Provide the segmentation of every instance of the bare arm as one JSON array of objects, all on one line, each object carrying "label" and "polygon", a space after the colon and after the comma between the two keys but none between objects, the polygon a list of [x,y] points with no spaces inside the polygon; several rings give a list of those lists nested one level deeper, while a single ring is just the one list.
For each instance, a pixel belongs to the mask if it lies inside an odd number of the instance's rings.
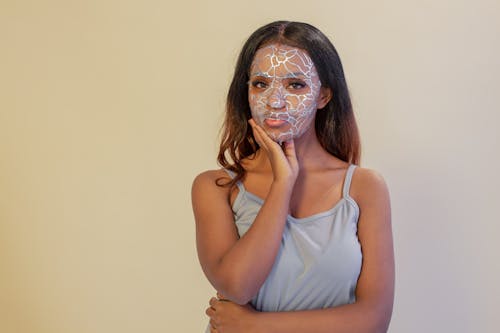
[{"label": "bare arm", "polygon": [[373,333],[386,332],[391,318],[394,292],[394,262],[390,213],[390,205],[388,191],[382,178],[372,171],[358,168],[353,179],[351,194],[360,207],[360,216],[358,224],[358,235],[362,247],[363,257],[362,270],[356,287],[356,303],[332,308],[318,310],[287,312],[258,312],[247,309],[234,307],[230,302],[222,302],[212,299],[207,313],[217,328],[218,333],[230,332],[235,324],[231,319],[235,311],[239,311],[240,326],[243,320],[245,329],[240,332],[279,333],[283,332],[318,333],[326,332],[359,333],[368,332]]},{"label": "bare arm", "polygon": [[192,192],[192,201],[196,224],[196,233],[198,254],[201,265],[207,277],[216,290],[232,301],[239,304],[246,304],[258,291],[271,269],[279,249],[284,226],[288,212],[290,198],[298,171],[293,142],[289,142],[284,150],[278,145],[263,134],[259,137],[260,128],[254,128],[254,135],[258,139],[261,148],[266,150],[273,168],[274,179],[264,203],[252,225],[243,237],[239,238],[235,227],[233,215],[229,202],[229,190],[224,187],[220,187],[215,184],[215,179],[223,175],[220,171],[209,171],[198,176],[193,183]]}]

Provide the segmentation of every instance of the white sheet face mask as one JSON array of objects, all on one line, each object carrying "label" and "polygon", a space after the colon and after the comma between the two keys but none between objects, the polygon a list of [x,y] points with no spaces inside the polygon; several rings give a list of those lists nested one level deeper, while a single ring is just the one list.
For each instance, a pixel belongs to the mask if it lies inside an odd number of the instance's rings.
[{"label": "white sheet face mask", "polygon": [[256,53],[250,69],[249,94],[249,103],[253,119],[260,125],[273,140],[280,143],[301,136],[313,123],[320,93],[321,84],[313,62],[305,51],[297,48],[279,44],[272,44],[259,49]]}]

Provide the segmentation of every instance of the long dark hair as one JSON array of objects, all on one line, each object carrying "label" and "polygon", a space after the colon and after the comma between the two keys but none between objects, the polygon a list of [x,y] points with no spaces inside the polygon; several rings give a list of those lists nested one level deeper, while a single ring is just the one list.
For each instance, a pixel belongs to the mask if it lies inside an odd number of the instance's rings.
[{"label": "long dark hair", "polygon": [[332,92],[332,98],[325,107],[316,113],[315,126],[318,139],[323,148],[331,154],[348,163],[359,164],[361,152],[359,134],[353,111],[352,105],[340,58],[334,46],[324,34],[312,25],[306,23],[285,21],[276,21],[259,28],[248,39],[240,52],[234,74],[227,97],[225,118],[222,128],[221,142],[217,160],[221,166],[236,173],[236,177],[231,181],[223,183],[219,179],[216,184],[233,186],[236,182],[244,178],[245,171],[241,164],[241,160],[255,153],[258,148],[251,129],[247,122],[251,117],[251,113],[248,100],[248,92],[249,70],[257,50],[262,47],[274,43],[278,43],[305,50],[311,58],[319,75],[322,87],[330,88]]}]

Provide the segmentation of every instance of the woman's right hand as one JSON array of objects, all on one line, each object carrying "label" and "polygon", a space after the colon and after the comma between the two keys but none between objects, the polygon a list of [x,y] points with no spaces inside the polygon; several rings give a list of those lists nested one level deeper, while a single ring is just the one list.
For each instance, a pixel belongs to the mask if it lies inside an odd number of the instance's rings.
[{"label": "woman's right hand", "polygon": [[299,172],[299,167],[296,155],[294,143],[293,139],[284,142],[282,147],[270,138],[264,130],[260,126],[256,124],[254,120],[250,118],[249,123],[252,128],[254,137],[259,145],[266,153],[270,161],[273,172],[274,181],[281,181],[288,182],[292,185],[294,184]]}]

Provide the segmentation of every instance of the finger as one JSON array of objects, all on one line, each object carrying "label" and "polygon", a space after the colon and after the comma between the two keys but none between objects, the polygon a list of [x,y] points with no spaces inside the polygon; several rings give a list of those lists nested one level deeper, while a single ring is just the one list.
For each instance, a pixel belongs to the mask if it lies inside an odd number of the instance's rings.
[{"label": "finger", "polygon": [[213,297],[212,297],[209,302],[210,306],[215,310],[215,307],[217,304],[218,299]]},{"label": "finger", "polygon": [[249,122],[252,128],[255,137],[257,135],[260,140],[259,141],[263,142],[265,138],[269,137],[268,136],[267,133],[263,130],[264,129],[253,120],[255,119],[250,119]]},{"label": "finger", "polygon": [[295,147],[293,139],[291,139],[289,140],[284,142],[283,146],[283,150],[286,156],[289,157],[296,158],[296,154]]},{"label": "finger", "polygon": [[271,138],[265,131],[262,127],[255,123],[254,119],[250,119],[249,122],[251,125],[253,130],[254,136],[256,139],[259,146],[263,147],[267,150],[270,150],[274,145],[277,146],[279,145],[273,140]]},{"label": "finger", "polygon": [[248,123],[252,126],[250,127],[254,127],[256,124],[253,118],[250,118],[248,121]]},{"label": "finger", "polygon": [[215,311],[212,307],[208,307],[205,312],[206,315],[210,317],[213,317],[215,313]]},{"label": "finger", "polygon": [[249,121],[250,127],[251,125],[253,135],[258,145],[263,147],[264,146],[263,141],[261,136],[261,132],[258,129],[259,126],[257,125],[253,119],[250,119]]},{"label": "finger", "polygon": [[209,321],[210,331],[211,333],[213,332],[217,332],[216,325],[214,321],[212,320]]}]

